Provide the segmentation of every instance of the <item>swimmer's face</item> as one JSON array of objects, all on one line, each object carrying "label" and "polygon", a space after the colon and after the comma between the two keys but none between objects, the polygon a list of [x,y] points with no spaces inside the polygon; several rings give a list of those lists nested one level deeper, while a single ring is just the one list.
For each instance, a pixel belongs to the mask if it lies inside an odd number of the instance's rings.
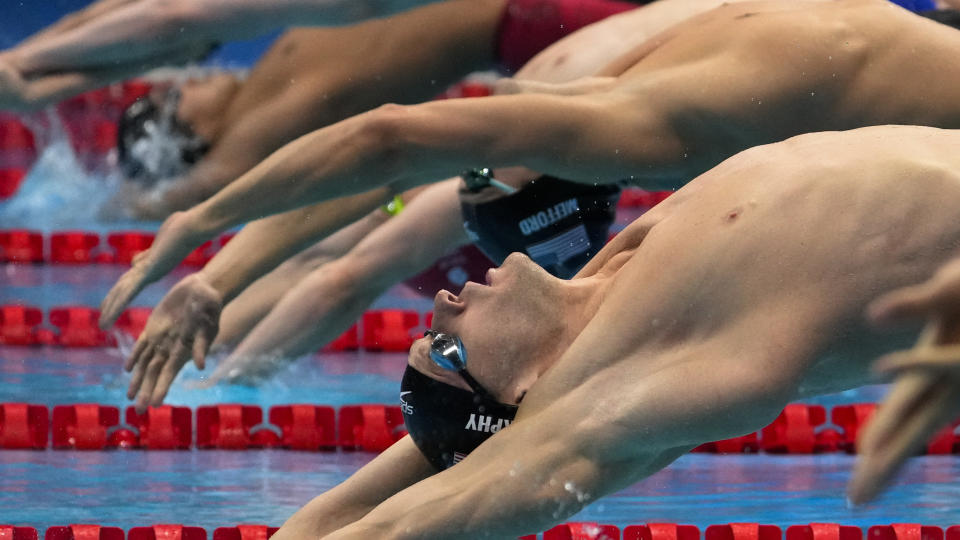
[{"label": "swimmer's face", "polygon": [[[543,353],[552,336],[556,336],[563,319],[557,301],[563,281],[555,278],[522,254],[514,253],[499,267],[488,272],[486,285],[468,282],[458,296],[442,289],[435,298],[432,328],[440,332],[455,334],[460,337],[467,352],[467,370],[497,399],[505,403],[517,403],[531,381],[523,369],[531,363],[525,361]],[[467,390],[471,389],[456,372],[447,371],[435,365],[429,357],[430,338],[421,338],[411,347],[410,364],[430,377]]]}]

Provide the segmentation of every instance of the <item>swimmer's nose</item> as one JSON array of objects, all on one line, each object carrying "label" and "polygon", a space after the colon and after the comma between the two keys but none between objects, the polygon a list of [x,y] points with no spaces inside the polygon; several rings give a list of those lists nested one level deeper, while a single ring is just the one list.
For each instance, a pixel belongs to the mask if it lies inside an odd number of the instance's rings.
[{"label": "swimmer's nose", "polygon": [[434,328],[436,328],[439,322],[441,324],[445,316],[453,316],[462,312],[465,306],[463,301],[455,295],[447,290],[442,289],[435,295],[434,304]]}]

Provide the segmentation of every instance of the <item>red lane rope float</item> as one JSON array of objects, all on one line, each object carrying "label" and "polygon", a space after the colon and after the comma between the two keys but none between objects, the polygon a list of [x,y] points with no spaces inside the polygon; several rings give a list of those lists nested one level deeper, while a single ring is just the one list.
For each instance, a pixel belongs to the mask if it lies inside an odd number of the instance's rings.
[{"label": "red lane rope float", "polygon": [[[897,523],[870,526],[864,539],[864,529],[832,523],[816,523],[789,526],[784,534],[779,526],[756,523],[729,523],[708,526],[702,537],[704,540],[945,540],[956,540],[960,534],[960,525],[952,526],[945,530],[936,526]],[[697,526],[669,523],[632,524],[621,529],[615,525],[592,522],[567,522],[544,531],[541,538],[545,540],[701,540],[701,531]],[[204,528],[187,526],[180,524],[162,524],[131,528],[125,535],[123,529],[92,524],[73,524],[66,526],[54,526],[46,529],[44,540],[124,540],[124,536],[129,540],[207,540],[207,532]],[[268,540],[279,528],[255,524],[241,524],[234,526],[216,528],[212,535],[213,540]],[[0,540],[38,540],[38,532],[35,528],[0,525]],[[521,536],[519,540],[537,540],[538,534]]]},{"label": "red lane rope float", "polygon": [[0,448],[7,449],[43,449],[47,447],[49,428],[49,413],[47,408],[43,406],[20,403],[2,403],[0,407]]},{"label": "red lane rope float", "polygon": [[10,114],[0,113],[0,200],[13,196],[19,188],[28,171],[37,159],[36,139],[33,134],[21,120]]},{"label": "red lane rope float", "polygon": [[108,527],[92,524],[75,524],[67,526],[59,526],[51,527],[47,529],[44,536],[45,540],[124,540],[125,535],[123,530],[117,527]]},{"label": "red lane rope float", "polygon": [[788,540],[862,540],[862,531],[856,527],[825,523],[814,523],[809,525],[798,525],[792,526],[787,529],[785,539]]},{"label": "red lane rope float", "polygon": [[21,305],[5,305],[0,307],[0,344],[5,345],[30,346],[38,344],[36,332],[43,321],[43,313],[39,308]]},{"label": "red lane rope float", "polygon": [[52,433],[52,448],[57,449],[102,450],[108,447],[108,429],[115,427],[119,424],[119,408],[96,404],[59,405],[53,408]]},{"label": "red lane rope float", "polygon": [[[26,304],[0,305],[0,345],[21,346],[35,346],[44,345],[85,348],[111,346],[115,345],[114,336],[101,330],[98,325],[100,313],[96,308],[81,306],[59,306],[51,308],[46,317],[48,325],[44,326],[44,313],[38,308]],[[326,352],[349,351],[362,349],[380,352],[406,352],[413,341],[429,323],[429,313],[422,316],[416,311],[391,309],[367,311],[361,318],[361,323],[356,323],[335,340],[321,350]],[[123,311],[114,328],[136,339],[144,329],[152,310],[145,307],[133,307]]]},{"label": "red lane rope float", "polygon": [[781,540],[782,535],[779,527],[772,525],[766,525],[754,523],[732,523],[724,525],[712,525],[707,528],[704,535],[704,540]]},{"label": "red lane rope float", "polygon": [[295,404],[293,405],[271,407],[269,414],[269,423],[279,427],[281,431],[280,446],[287,449],[314,451],[319,450],[333,450],[337,447],[336,430],[336,412],[333,407],[308,404]]},{"label": "red lane rope float", "polygon": [[644,525],[631,525],[623,528],[622,540],[699,540],[700,536],[700,532],[697,527],[690,525],[681,525],[669,523],[653,523]]},{"label": "red lane rope float", "polygon": [[416,338],[414,334],[419,327],[421,320],[420,315],[417,311],[399,310],[378,310],[365,312],[362,317],[362,333],[360,345],[364,350],[380,352],[406,352]]},{"label": "red lane rope float", "polygon": [[[221,404],[198,407],[196,411],[196,449],[215,449],[282,448],[307,451],[358,450],[373,452],[383,451],[406,434],[399,406],[376,404],[348,405],[338,408],[312,404],[277,405],[268,409],[268,423],[263,423],[264,411],[257,405]],[[98,450],[119,448],[140,449],[188,449],[194,447],[192,433],[194,413],[189,408],[168,405],[148,408],[144,414],[137,414],[133,407],[128,407],[122,425],[118,408],[96,404],[59,405],[53,408],[52,423],[47,406],[22,403],[0,403],[0,449],[45,449],[50,432],[53,449]],[[697,452],[732,453],[752,452],[742,441],[773,454],[803,454],[844,451],[845,447],[833,442],[853,440],[875,404],[840,405],[834,408],[832,416],[843,423],[839,429],[824,427],[825,409],[817,405],[789,404],[773,423],[757,433],[724,441],[711,442],[698,447]],[[927,449],[928,454],[942,454],[960,447],[960,438],[948,427]]]},{"label": "red lane rope float", "polygon": [[[130,264],[137,254],[148,249],[155,238],[155,233],[143,231],[118,231],[107,234],[105,240],[99,233],[79,230],[56,231],[46,235],[38,231],[23,229],[0,230],[0,263],[43,263],[81,265],[104,264]],[[188,254],[180,264],[187,267],[203,267],[234,235],[225,233],[216,242],[208,241]],[[0,182],[2,182],[2,171],[0,171]]]},{"label": "red lane rope float", "polygon": [[0,540],[38,540],[38,535],[37,530],[31,527],[16,527],[8,525],[0,525]]},{"label": "red lane rope float", "polygon": [[202,406],[197,409],[197,448],[212,448],[238,450],[242,450],[252,446],[251,433],[254,426],[262,423],[263,415],[262,409],[256,406],[233,404],[224,404],[213,406]]},{"label": "red lane rope float", "polygon": [[[0,262],[15,263],[92,264],[129,264],[136,254],[149,248],[155,237],[154,233],[146,231],[118,231],[107,234],[105,239],[98,233],[80,230],[58,231],[45,235],[37,231],[14,229],[0,231]],[[650,192],[632,188],[624,190],[618,205],[618,209],[645,210],[654,207],[673,193],[669,191]],[[226,233],[215,242],[207,242],[189,254],[180,264],[190,267],[202,267],[235,235]],[[17,178],[22,171],[5,171],[0,168],[0,195],[6,185],[15,182],[4,178]]]},{"label": "red lane rope float", "polygon": [[930,526],[924,526],[920,524],[893,524],[889,525],[876,525],[869,528],[867,532],[867,540],[944,540],[944,532],[940,527]]},{"label": "red lane rope float", "polygon": [[276,532],[280,528],[274,527],[269,527],[262,525],[238,525],[234,527],[223,527],[215,529],[213,536],[213,540],[266,540]]},{"label": "red lane rope float", "polygon": [[159,524],[148,527],[135,527],[130,529],[127,535],[127,540],[207,540],[207,531],[200,527],[190,527],[177,524]]},{"label": "red lane rope float", "polygon": [[43,246],[44,242],[42,234],[38,231],[22,229],[15,230],[0,230],[0,262],[7,263],[43,263]]},{"label": "red lane rope float", "polygon": [[140,437],[133,439],[136,448],[169,450],[178,449],[190,449],[192,445],[192,411],[186,407],[163,406],[159,407],[150,407],[142,414],[138,414],[133,407],[128,407],[125,416],[126,423],[137,430]]},{"label": "red lane rope float", "polygon": [[[621,531],[617,526],[611,525],[600,524],[593,522],[572,522],[556,526],[548,530],[543,532],[543,540],[621,540]],[[535,535],[521,537],[525,539],[536,539]]]},{"label": "red lane rope float", "polygon": [[399,406],[373,405],[342,406],[339,411],[339,446],[346,450],[360,450],[370,452],[381,452],[387,448],[407,434],[403,424],[403,418]]}]

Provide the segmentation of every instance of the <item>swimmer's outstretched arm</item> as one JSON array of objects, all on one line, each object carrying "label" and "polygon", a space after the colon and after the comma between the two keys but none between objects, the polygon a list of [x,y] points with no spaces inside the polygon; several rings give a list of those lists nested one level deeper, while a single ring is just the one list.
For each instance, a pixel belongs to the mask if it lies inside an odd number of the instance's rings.
[{"label": "swimmer's outstretched arm", "polygon": [[607,93],[583,96],[519,95],[441,101],[411,106],[388,105],[351,118],[302,137],[285,146],[216,195],[189,211],[200,229],[222,230],[256,217],[290,210],[302,205],[358,193],[387,184],[397,190],[446,178],[451,173],[482,164],[493,167],[522,165],[549,175],[587,182],[613,183],[641,168],[656,168],[678,152],[676,141],[668,136],[657,136],[665,131],[659,114],[635,103],[624,104],[620,95]]},{"label": "swimmer's outstretched arm", "polygon": [[419,451],[408,435],[379,455],[341,484],[313,499],[286,521],[272,538],[279,540],[299,540],[305,538],[316,538],[330,533],[359,519],[387,498],[436,472]]},{"label": "swimmer's outstretched arm", "polygon": [[325,265],[345,255],[365,237],[391,218],[384,210],[378,209],[292,257],[275,269],[258,279],[226,306],[222,314],[220,328],[213,348],[220,346],[232,349],[270,312],[283,296],[309,275]]},{"label": "swimmer's outstretched arm", "polygon": [[213,382],[225,377],[235,380],[267,377],[283,365],[330,342],[353,324],[375,299],[393,285],[420,272],[451,249],[468,242],[462,223],[458,192],[460,179],[453,179],[429,187],[411,201],[404,210],[367,236],[346,255],[319,268],[288,292],[266,317],[217,368],[211,378]]},{"label": "swimmer's outstretched arm", "polygon": [[[203,369],[205,356],[217,332],[220,314],[224,306],[252,282],[304,248],[360,218],[388,200],[393,194],[385,188],[338,201],[332,201],[258,221],[245,228],[199,272],[180,280],[156,307],[125,365],[126,370],[132,372],[128,395],[142,412],[148,404],[159,405],[180,369],[192,357],[199,369]],[[201,244],[207,236],[191,228],[183,213],[176,213],[163,223],[151,248],[136,257],[131,268],[119,279],[101,304],[101,327],[109,327],[141,289],[169,272],[195,247]]]},{"label": "swimmer's outstretched arm", "polygon": [[[0,110],[29,112],[57,102],[83,92],[101,87],[140,74],[153,66],[135,65],[106,66],[98,69],[66,71],[50,74],[37,78],[27,78],[18,66],[16,53],[0,53]],[[198,56],[201,52],[189,48],[171,52],[165,57],[163,63],[168,64],[184,63]]]},{"label": "swimmer's outstretched arm", "polygon": [[21,50],[22,62],[18,67],[31,76],[66,70],[101,69],[119,64],[155,63],[172,52],[188,48],[208,48],[215,43],[252,37],[286,26],[343,24],[369,18],[386,16],[437,0],[204,0],[140,0],[125,4],[84,23],[44,40],[25,44]]}]

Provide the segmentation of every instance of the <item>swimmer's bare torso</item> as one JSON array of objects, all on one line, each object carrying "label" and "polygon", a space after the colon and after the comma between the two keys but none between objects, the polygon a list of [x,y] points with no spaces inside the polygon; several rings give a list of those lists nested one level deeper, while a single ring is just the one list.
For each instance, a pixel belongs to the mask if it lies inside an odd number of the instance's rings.
[{"label": "swimmer's bare torso", "polygon": [[[692,368],[699,351],[716,360],[699,368],[690,377],[723,377],[730,366],[762,363],[772,376],[765,384],[791,379],[791,398],[846,389],[870,382],[867,366],[879,354],[915,337],[915,333],[895,334],[872,331],[864,322],[863,309],[877,294],[926,277],[960,248],[960,223],[956,218],[960,195],[960,132],[913,127],[878,127],[841,134],[811,134],[739,154],[703,176],[633,223],[579,275],[611,280],[602,304],[580,337],[607,335],[610,339],[578,339],[559,363],[528,394],[520,415],[530,414],[567,392],[595,386],[592,391],[615,394],[622,383],[630,387],[668,368],[674,371],[689,358]],[[850,174],[850,153],[864,156],[856,174]],[[577,350],[580,341],[590,343],[590,351]],[[717,365],[717,373],[701,372]]]},{"label": "swimmer's bare torso", "polygon": [[[622,56],[601,72],[600,76],[620,76],[600,99],[621,101],[623,110],[646,111],[660,119],[658,137],[639,135],[656,142],[658,159],[635,174],[639,182],[661,181],[667,186],[683,183],[734,152],[802,132],[846,129],[878,123],[896,123],[960,128],[960,64],[954,61],[960,46],[960,31],[928,21],[883,0],[844,0],[836,2],[800,3],[745,2],[726,5],[670,29]],[[783,36],[795,36],[796,48]]]}]

